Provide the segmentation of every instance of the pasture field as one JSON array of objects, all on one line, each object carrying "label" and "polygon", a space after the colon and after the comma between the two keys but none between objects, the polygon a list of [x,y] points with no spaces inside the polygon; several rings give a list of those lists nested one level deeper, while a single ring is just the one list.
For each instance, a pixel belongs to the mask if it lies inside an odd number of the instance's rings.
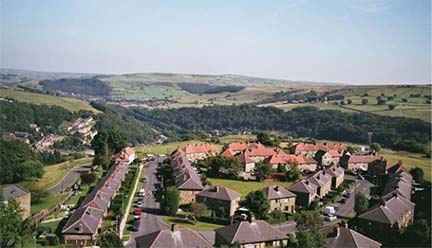
[{"label": "pasture field", "polygon": [[94,108],[87,102],[73,98],[61,97],[35,93],[23,91],[24,90],[18,90],[7,88],[0,88],[0,98],[9,98],[13,99],[17,101],[24,102],[41,105],[42,104],[59,106],[64,108],[72,112],[75,112],[81,110],[86,110],[91,111],[95,113],[101,113]]}]

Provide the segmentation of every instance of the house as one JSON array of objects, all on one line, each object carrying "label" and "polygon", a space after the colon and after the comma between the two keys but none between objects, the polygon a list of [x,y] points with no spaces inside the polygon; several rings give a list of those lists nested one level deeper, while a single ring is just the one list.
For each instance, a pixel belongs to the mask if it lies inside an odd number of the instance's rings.
[{"label": "house", "polygon": [[368,171],[368,167],[369,163],[377,159],[377,157],[376,156],[364,155],[350,155],[346,164],[341,164],[344,168],[353,171],[357,171],[359,170],[364,171]]},{"label": "house", "polygon": [[317,199],[322,198],[331,190],[332,182],[332,176],[328,174],[325,170],[320,170],[309,176],[291,185],[291,186],[287,189],[297,195],[296,204],[300,206],[307,207],[311,204],[311,202]]},{"label": "house", "polygon": [[283,187],[277,186],[270,186],[263,189],[264,194],[266,198],[269,203],[269,212],[277,210],[284,212],[291,213],[295,213],[295,208],[296,194],[293,193],[289,191]]},{"label": "house", "polygon": [[215,246],[219,247],[224,245],[227,246],[235,244],[240,244],[241,247],[253,247],[257,248],[272,247],[279,247],[286,246],[288,242],[288,236],[283,233],[266,222],[261,220],[253,222],[243,221],[235,223],[234,224],[216,229]]},{"label": "house", "polygon": [[325,170],[327,175],[331,176],[332,180],[332,184],[331,187],[334,188],[338,188],[341,183],[343,182],[345,173],[344,169],[342,168],[338,165],[334,165],[330,167],[329,167]]},{"label": "house", "polygon": [[325,170],[320,170],[307,177],[307,180],[316,186],[317,188],[316,194],[321,198],[323,198],[329,191],[330,193],[332,182],[332,178],[331,176],[327,174]]},{"label": "house", "polygon": [[237,192],[225,187],[217,186],[212,186],[196,194],[196,201],[205,204],[207,208],[216,211],[221,208],[225,209],[229,217],[233,216],[236,210],[239,206],[240,197],[241,195]]},{"label": "house", "polygon": [[306,179],[303,179],[291,185],[288,189],[289,191],[294,193],[296,196],[296,205],[300,206],[307,207],[316,199],[317,191],[317,186],[313,184]]},{"label": "house", "polygon": [[317,168],[317,163],[313,158],[301,155],[287,154],[278,151],[278,152],[265,160],[267,163],[271,165],[273,169],[278,169],[276,168],[280,165],[285,165],[287,170],[288,169],[289,169],[287,165],[291,163],[296,164],[298,169],[301,171],[315,171]]},{"label": "house", "polygon": [[181,229],[175,230],[172,226],[171,230],[167,229],[161,230],[143,235],[135,238],[136,246],[138,248],[165,248],[169,247],[176,248],[187,248],[194,247],[205,248],[209,248],[213,247],[212,244],[199,233],[196,231],[189,229]]},{"label": "house", "polygon": [[195,161],[203,159],[208,157],[209,156],[216,156],[219,150],[219,149],[216,145],[212,144],[204,143],[205,144],[200,144],[188,145],[180,149],[190,161]]},{"label": "house", "polygon": [[180,194],[180,205],[184,205],[189,204],[195,201],[195,195],[203,190],[204,188],[202,184],[200,176],[197,173],[192,167],[190,162],[183,150],[179,150],[171,156],[171,166],[173,169],[174,174],[174,178],[176,185],[179,190]]},{"label": "house", "polygon": [[250,173],[254,172],[255,168],[255,160],[254,160],[250,157],[244,153],[241,153],[237,155],[232,158],[236,159],[242,164],[243,168],[243,172],[247,174]]},{"label": "house", "polygon": [[324,151],[331,151],[329,150],[337,151],[340,153],[347,150],[346,146],[342,144],[338,144],[334,143],[335,144],[317,143],[298,143],[294,148],[294,154],[298,155],[311,156],[315,156],[316,153],[321,150]]},{"label": "house", "polygon": [[327,150],[329,151],[324,150],[320,150],[316,152],[314,158],[317,163],[323,166],[337,165],[342,155],[338,150]]},{"label": "house", "polygon": [[134,149],[130,147],[126,147],[120,152],[114,155],[114,160],[117,161],[125,161],[129,164],[130,164],[136,159],[136,155]]},{"label": "house", "polygon": [[394,174],[391,174],[385,186],[382,194],[382,198],[386,199],[393,196],[393,195],[397,194],[409,200],[411,200],[412,188],[413,180],[412,175],[403,171],[399,172]]},{"label": "house", "polygon": [[393,165],[382,157],[380,159],[376,159],[370,162],[368,166],[368,174],[372,176],[372,177],[381,175],[390,174],[395,174],[404,171],[404,172],[408,172],[408,171],[403,165],[402,161],[397,161],[399,162]]},{"label": "house", "polygon": [[[125,175],[128,173],[129,160],[131,157],[127,156],[125,160],[121,160],[119,154],[116,154],[113,158],[113,164],[107,172],[98,182],[92,191],[88,194],[85,197],[77,209],[72,214],[67,221],[62,230],[62,242],[67,245],[84,247],[82,246],[92,246],[96,244],[102,223],[103,217],[107,215],[111,201],[116,195],[121,186],[121,182],[125,179]],[[135,152],[127,151],[125,149],[120,153],[133,155]]]},{"label": "house", "polygon": [[374,206],[358,216],[359,226],[369,234],[373,238],[379,240],[383,240],[384,236],[390,236],[382,234],[385,233],[389,234],[393,231],[398,231],[408,226],[408,224],[412,222],[414,217],[414,210],[415,204],[411,202],[407,199],[396,194],[391,197],[387,199],[381,199],[380,203]]},{"label": "house", "polygon": [[31,204],[31,192],[25,189],[18,185],[10,185],[2,189],[2,195],[3,201],[8,202],[10,199],[14,199],[18,204],[23,211],[22,218],[25,219],[30,216]]},{"label": "house", "polygon": [[326,227],[322,230],[326,236],[326,242],[324,246],[326,248],[378,248],[382,246],[382,244],[372,239],[349,228],[346,226],[337,224],[334,226],[330,226],[332,225]]},{"label": "house", "polygon": [[243,153],[256,162],[260,162],[263,161],[273,155],[277,153],[276,152],[272,147],[267,147],[258,142],[258,143],[253,142],[251,143],[231,143],[225,146],[224,150],[221,154],[222,156],[227,157],[232,157],[241,153]]}]

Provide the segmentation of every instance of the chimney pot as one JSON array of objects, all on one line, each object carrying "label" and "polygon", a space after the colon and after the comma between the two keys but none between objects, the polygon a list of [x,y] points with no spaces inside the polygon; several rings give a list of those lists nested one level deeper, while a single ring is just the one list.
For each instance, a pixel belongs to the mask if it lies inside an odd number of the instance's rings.
[{"label": "chimney pot", "polygon": [[278,186],[275,186],[274,190],[275,188],[275,191],[279,191],[279,190]]}]

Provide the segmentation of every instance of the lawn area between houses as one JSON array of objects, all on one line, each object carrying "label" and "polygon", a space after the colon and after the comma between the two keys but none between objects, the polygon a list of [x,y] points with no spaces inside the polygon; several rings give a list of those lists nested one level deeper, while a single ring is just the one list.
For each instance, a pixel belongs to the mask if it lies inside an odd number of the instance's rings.
[{"label": "lawn area between houses", "polygon": [[264,188],[268,186],[277,185],[287,188],[288,187],[293,183],[291,182],[265,182],[249,181],[245,181],[228,179],[212,178],[208,178],[212,185],[217,186],[221,186],[226,187],[235,191],[241,194],[241,200],[243,200],[249,192],[259,190]]},{"label": "lawn area between houses", "polygon": [[163,215],[165,216],[161,216],[164,222],[168,224],[176,224],[176,228],[189,228],[195,230],[204,231],[213,230],[224,226],[221,225],[210,223],[200,221],[196,221],[196,223],[195,224],[190,221],[186,219],[184,215],[174,216],[167,216]]}]

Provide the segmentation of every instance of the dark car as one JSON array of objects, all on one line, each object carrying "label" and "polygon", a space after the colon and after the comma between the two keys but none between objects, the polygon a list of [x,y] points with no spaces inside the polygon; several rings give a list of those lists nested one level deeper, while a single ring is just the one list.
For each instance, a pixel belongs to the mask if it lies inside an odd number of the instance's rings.
[{"label": "dark car", "polygon": [[130,230],[133,231],[134,231],[134,232],[139,230],[139,222],[135,222],[131,225]]},{"label": "dark car", "polygon": [[346,203],[346,199],[344,198],[343,197],[340,201],[341,204],[345,204]]}]

